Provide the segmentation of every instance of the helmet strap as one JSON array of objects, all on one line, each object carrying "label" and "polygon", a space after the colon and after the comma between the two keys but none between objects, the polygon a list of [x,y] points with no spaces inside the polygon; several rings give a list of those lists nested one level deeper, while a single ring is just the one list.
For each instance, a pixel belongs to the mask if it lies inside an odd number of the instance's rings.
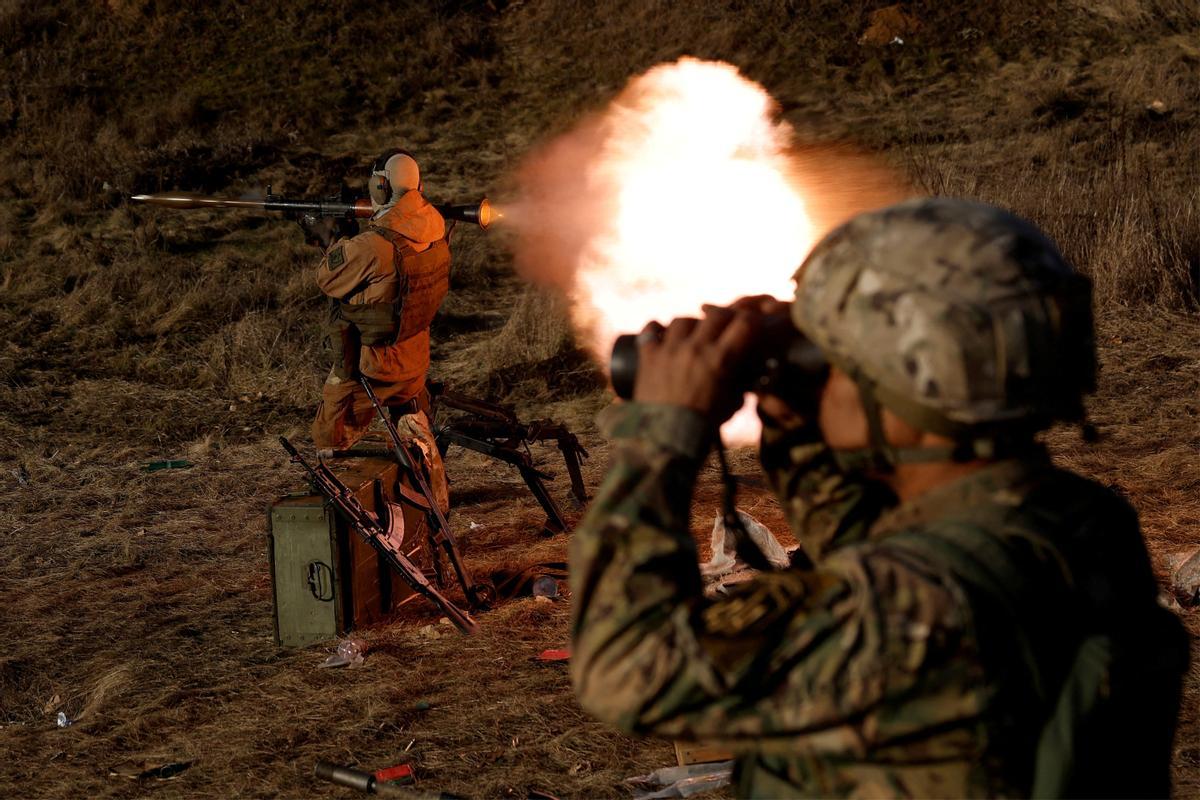
[{"label": "helmet strap", "polygon": [[869,471],[885,474],[893,473],[898,464],[957,462],[996,458],[1002,453],[997,441],[990,437],[963,440],[953,445],[930,447],[894,447],[887,440],[883,424],[883,406],[879,401],[874,382],[857,370],[847,371],[858,387],[861,404],[868,423],[868,448],[836,449],[832,453],[840,468],[846,471]]},{"label": "helmet strap", "polygon": [[726,449],[718,431],[715,441],[715,449],[724,487],[723,496],[723,522],[726,530],[732,533],[734,537],[736,557],[752,568],[762,571],[769,571],[775,568],[752,538],[747,530],[737,509],[737,485],[729,468],[726,453]]},{"label": "helmet strap", "polygon": [[871,455],[873,468],[880,472],[892,472],[897,462],[896,453],[887,440],[883,425],[882,409],[875,392],[873,383],[860,374],[855,376],[859,389],[862,404],[868,423],[869,451]]}]

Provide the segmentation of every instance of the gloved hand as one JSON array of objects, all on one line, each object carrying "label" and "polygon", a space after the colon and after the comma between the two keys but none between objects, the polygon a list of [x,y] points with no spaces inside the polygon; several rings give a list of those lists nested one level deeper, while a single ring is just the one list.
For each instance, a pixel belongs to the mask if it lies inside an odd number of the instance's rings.
[{"label": "gloved hand", "polygon": [[349,219],[340,217],[335,219],[334,224],[334,237],[335,241],[340,238],[351,238],[358,235],[361,230],[360,222],[356,219]]},{"label": "gloved hand", "polygon": [[327,249],[334,239],[335,219],[327,217],[320,217],[311,213],[305,213],[298,218],[298,223],[304,232],[306,242],[322,249]]}]

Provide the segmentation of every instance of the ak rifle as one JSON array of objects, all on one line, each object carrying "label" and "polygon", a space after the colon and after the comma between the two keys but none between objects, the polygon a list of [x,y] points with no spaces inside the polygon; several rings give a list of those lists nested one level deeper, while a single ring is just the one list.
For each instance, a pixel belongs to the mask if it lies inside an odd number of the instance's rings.
[{"label": "ak rifle", "polygon": [[437,408],[451,409],[460,413],[434,428],[439,449],[443,453],[453,444],[487,455],[516,467],[547,515],[543,533],[551,535],[566,531],[568,527],[565,517],[543,483],[554,476],[536,468],[529,453],[529,444],[554,441],[562,455],[571,484],[572,494],[580,508],[588,499],[581,471],[581,461],[589,455],[576,436],[564,424],[546,419],[523,423],[509,407],[447,391],[443,384],[431,382],[429,388]]},{"label": "ak rifle", "polygon": [[299,464],[307,473],[314,488],[324,496],[335,510],[362,539],[366,541],[413,590],[428,600],[464,633],[476,633],[478,626],[469,614],[458,607],[429,582],[422,572],[389,538],[389,532],[382,524],[379,517],[365,508],[350,489],[319,459],[315,467],[304,459],[287,438],[281,436],[280,441],[294,463]]},{"label": "ak rifle", "polygon": [[454,571],[457,579],[472,609],[486,608],[493,600],[494,590],[487,584],[475,584],[462,560],[454,537],[447,519],[436,501],[422,468],[420,457],[413,452],[411,444],[402,439],[387,412],[375,394],[368,379],[364,376],[360,381],[384,425],[392,444],[392,451],[399,465],[407,474],[419,492],[419,498],[413,498],[401,483],[401,499],[424,512],[435,572],[439,586],[444,585],[440,556],[444,555]]}]

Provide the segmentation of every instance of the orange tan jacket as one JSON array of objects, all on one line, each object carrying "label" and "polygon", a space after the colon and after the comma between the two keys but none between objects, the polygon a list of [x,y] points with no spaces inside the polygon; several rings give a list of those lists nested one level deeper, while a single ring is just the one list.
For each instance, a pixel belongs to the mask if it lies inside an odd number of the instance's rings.
[{"label": "orange tan jacket", "polygon": [[[398,288],[393,245],[380,235],[365,230],[352,238],[339,240],[331,245],[316,272],[316,281],[322,293],[350,305],[396,301]],[[376,347],[362,346],[359,367],[363,375],[376,380],[409,386],[395,394],[402,397],[413,397],[423,388],[429,365],[429,334],[427,330],[393,345]],[[405,193],[383,216],[372,221],[371,225],[390,228],[405,237],[415,251],[422,252],[445,235],[445,222],[437,210],[416,190]]]}]

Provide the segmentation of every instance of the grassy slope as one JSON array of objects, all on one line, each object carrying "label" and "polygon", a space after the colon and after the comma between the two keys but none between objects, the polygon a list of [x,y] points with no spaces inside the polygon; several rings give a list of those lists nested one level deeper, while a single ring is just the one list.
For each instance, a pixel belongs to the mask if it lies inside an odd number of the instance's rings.
[{"label": "grassy slope", "polygon": [[[434,196],[465,199],[505,185],[505,175],[538,140],[605,100],[635,71],[684,53],[731,60],[768,87],[807,138],[852,140],[881,149],[931,191],[969,194],[1010,204],[1045,225],[1098,283],[1104,370],[1093,413],[1108,436],[1099,448],[1083,449],[1064,431],[1051,438],[1061,458],[1126,491],[1142,513],[1152,551],[1162,560],[1188,542],[1200,518],[1194,395],[1200,371],[1192,306],[1200,260],[1199,12],[1181,0],[991,4],[989,15],[915,2],[924,28],[899,48],[857,46],[872,4],[848,2],[718,4],[533,2],[513,3],[208,4],[198,11],[145,1],[53,5],[0,1],[0,241],[0,526],[4,527],[0,673],[0,787],[23,794],[292,796],[307,792],[305,773],[318,756],[382,766],[407,745],[431,784],[488,797],[531,786],[569,794],[621,794],[619,778],[669,760],[662,744],[631,743],[580,716],[561,673],[530,666],[528,655],[565,638],[565,610],[518,603],[487,616],[486,633],[461,656],[457,639],[426,639],[412,624],[374,633],[369,670],[334,674],[312,670],[318,654],[277,652],[269,642],[269,590],[261,539],[263,502],[298,483],[276,454],[273,433],[303,433],[319,379],[319,299],[306,274],[311,257],[291,228],[243,215],[153,213],[121,202],[129,192],[179,187],[236,193],[262,188],[309,194],[330,192],[384,146],[404,140],[420,152]],[[458,238],[456,290],[437,326],[446,376],[578,423],[598,450],[589,478],[598,479],[604,449],[588,426],[602,399],[540,298],[522,292],[500,247],[467,231]],[[453,457],[461,518],[482,521],[470,558],[491,565],[561,554],[561,543],[532,543],[537,511],[470,458]],[[106,776],[106,768],[130,757],[199,758],[177,783],[139,785]],[[1176,761],[1180,795],[1200,788],[1194,676]],[[146,475],[136,465],[151,458],[183,456],[198,463],[190,472]],[[81,723],[64,733],[48,726],[53,696]],[[433,700],[431,712],[413,711],[416,698]],[[1164,116],[1145,111],[1153,99],[1165,103]]]}]

